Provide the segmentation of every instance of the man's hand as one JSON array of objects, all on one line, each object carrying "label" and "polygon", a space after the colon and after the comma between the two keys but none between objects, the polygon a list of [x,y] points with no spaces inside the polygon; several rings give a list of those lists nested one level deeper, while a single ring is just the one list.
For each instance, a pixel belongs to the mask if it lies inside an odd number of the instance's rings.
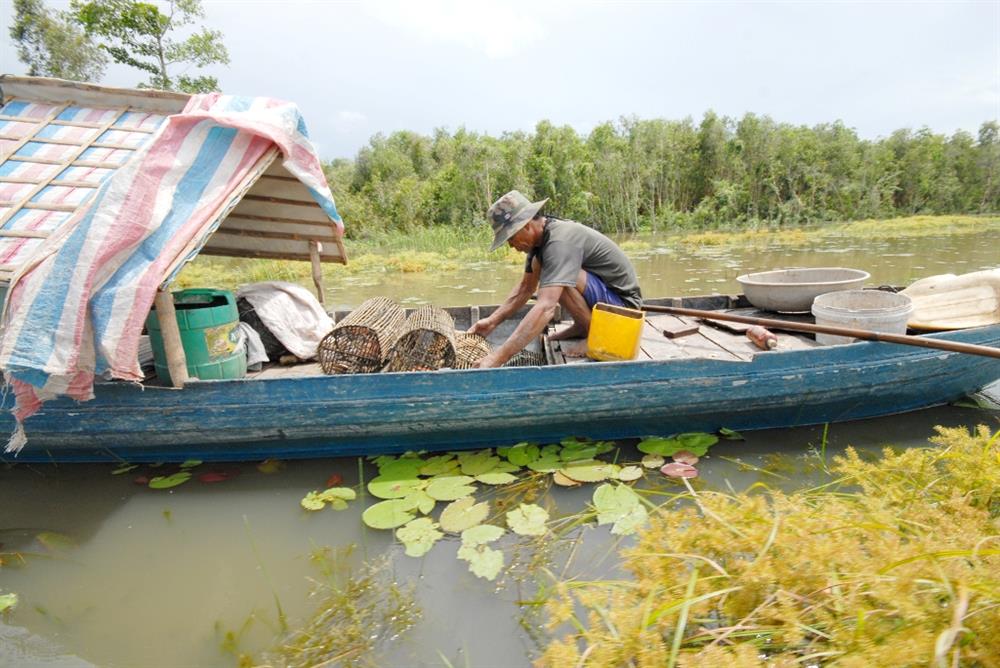
[{"label": "man's hand", "polygon": [[476,368],[495,368],[501,366],[501,364],[498,359],[495,353],[491,353],[481,359],[476,366]]},{"label": "man's hand", "polygon": [[474,323],[467,331],[467,333],[480,335],[484,337],[488,336],[496,327],[497,325],[492,322],[489,318],[483,318]]}]

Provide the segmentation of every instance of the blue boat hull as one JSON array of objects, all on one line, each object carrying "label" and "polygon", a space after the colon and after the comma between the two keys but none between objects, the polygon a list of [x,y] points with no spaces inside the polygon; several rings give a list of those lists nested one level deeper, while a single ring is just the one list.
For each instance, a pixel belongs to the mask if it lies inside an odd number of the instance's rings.
[{"label": "blue boat hull", "polygon": [[[412,449],[445,450],[505,445],[520,441],[554,442],[568,435],[615,438],[728,428],[740,430],[798,426],[858,419],[913,410],[953,401],[1000,378],[1000,359],[883,343],[863,343],[757,355],[751,363],[696,359],[567,365],[542,367],[195,382],[181,390],[116,383],[98,384],[93,402],[51,401],[25,423],[29,443],[16,458],[6,454],[3,459],[16,462],[181,461],[190,458],[212,461],[321,457],[398,452]],[[1000,325],[934,335],[943,339],[1000,347]],[[13,419],[6,410],[0,417],[0,430],[13,430]]]}]

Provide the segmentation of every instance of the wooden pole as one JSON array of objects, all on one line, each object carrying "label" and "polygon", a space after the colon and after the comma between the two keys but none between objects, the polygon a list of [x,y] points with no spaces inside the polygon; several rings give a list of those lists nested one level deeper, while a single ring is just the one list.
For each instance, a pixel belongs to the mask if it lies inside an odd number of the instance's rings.
[{"label": "wooden pole", "polygon": [[154,300],[154,304],[163,339],[168,368],[173,386],[179,388],[189,381],[186,363],[186,356],[183,349],[172,294],[168,291],[158,289]]},{"label": "wooden pole", "polygon": [[314,240],[309,241],[310,257],[312,268],[312,275],[317,292],[319,302],[325,306],[325,300],[322,280],[321,251],[321,244]]},{"label": "wooden pole", "polygon": [[828,334],[867,340],[938,349],[953,352],[991,357],[1000,359],[1000,348],[914,336],[876,332],[865,330],[832,326],[826,326],[782,320],[744,316],[722,312],[710,311],[678,307],[643,305],[643,311],[688,316],[715,320],[736,322],[767,327],[789,331],[797,331]]}]

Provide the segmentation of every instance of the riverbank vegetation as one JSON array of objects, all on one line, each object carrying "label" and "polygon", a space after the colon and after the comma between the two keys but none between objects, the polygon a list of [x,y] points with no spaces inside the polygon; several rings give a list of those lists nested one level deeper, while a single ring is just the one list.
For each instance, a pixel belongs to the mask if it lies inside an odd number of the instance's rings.
[{"label": "riverbank vegetation", "polygon": [[847,666],[1000,665],[1000,583],[995,576],[1000,570],[1000,436],[982,425],[976,430],[939,428],[931,449],[887,450],[872,462],[852,449],[832,463],[836,481],[818,488],[786,493],[758,483],[746,492],[689,489],[653,512],[637,543],[619,552],[628,578],[611,581],[558,581],[547,600],[547,622],[554,635],[538,666],[750,666],[839,665]]},{"label": "riverbank vegetation", "polygon": [[[865,220],[816,226],[759,227],[744,229],[615,235],[626,254],[635,255],[660,247],[692,248],[702,246],[720,246],[803,247],[829,238],[876,239],[972,234],[994,231],[1000,234],[1000,216],[916,216],[893,219]],[[348,265],[327,268],[326,275],[331,281],[345,275],[353,276],[372,272],[393,273],[447,272],[486,262],[521,265],[524,255],[505,247],[493,253],[488,252],[491,235],[485,225],[464,228],[430,227],[409,232],[383,231],[362,239],[347,239],[345,243],[349,260]],[[200,256],[183,270],[178,279],[179,288],[211,286],[229,288],[260,281],[281,280],[312,286],[311,268],[308,262],[222,258]]]},{"label": "riverbank vegetation", "polygon": [[496,138],[467,131],[436,131],[432,137],[404,131],[375,136],[354,158],[333,161],[326,169],[340,209],[348,223],[348,238],[362,239],[392,230],[405,231],[440,226],[461,228],[484,223],[485,211],[498,196],[515,187],[534,199],[548,198],[547,213],[579,220],[605,232],[667,231],[816,224],[832,221],[893,218],[900,216],[1000,212],[1000,123],[985,122],[975,136],[961,130],[948,137],[925,129],[901,129],[884,138],[866,140],[838,121],[809,127],[777,122],[768,117],[748,114],[737,120],[707,112],[701,121],[627,118],[602,124],[584,136],[572,128],[541,121],[532,132],[507,132]]}]

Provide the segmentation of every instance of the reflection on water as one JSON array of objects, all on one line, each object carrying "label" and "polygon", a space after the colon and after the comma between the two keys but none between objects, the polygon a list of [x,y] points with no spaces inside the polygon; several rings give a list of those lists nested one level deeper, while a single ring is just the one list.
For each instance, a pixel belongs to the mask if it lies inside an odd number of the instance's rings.
[{"label": "reflection on water", "polygon": [[[0,469],[0,554],[0,591],[19,593],[21,605],[0,624],[0,665],[88,666],[235,666],[238,651],[259,655],[283,635],[282,618],[294,629],[307,621],[314,606],[312,578],[323,578],[314,557],[325,548],[357,547],[340,565],[355,569],[384,556],[387,580],[413,587],[414,603],[423,613],[411,631],[381,649],[374,665],[439,666],[524,666],[535,651],[537,621],[523,603],[534,595],[531,555],[514,550],[515,536],[504,537],[508,564],[515,563],[496,585],[473,577],[456,558],[457,540],[447,538],[422,559],[407,558],[390,532],[366,530],[359,519],[366,502],[353,502],[346,511],[304,512],[298,500],[337,473],[351,486],[375,471],[352,458],[291,462],[277,473],[264,474],[251,463],[227,466],[228,479],[212,485],[193,481],[171,490],[151,490],[132,481],[141,470],[113,476],[109,465],[52,466],[24,465]],[[646,295],[737,291],[736,275],[777,267],[842,265],[870,270],[873,284],[902,283],[933,273],[973,271],[997,263],[996,249],[983,238],[964,237],[859,243],[846,240],[808,249],[655,249],[636,258]],[[706,485],[742,490],[758,481],[791,489],[823,479],[813,454],[823,441],[822,427],[750,432],[744,442],[722,442],[699,466]],[[332,286],[335,301],[348,307],[376,294],[452,306],[500,301],[521,269],[482,264],[450,275],[363,276]],[[828,457],[850,446],[875,449],[887,444],[923,446],[936,425],[1000,424],[1000,413],[948,406],[907,415],[831,426],[826,440]],[[615,539],[606,527],[579,528],[553,549],[551,566],[581,579],[616,576]],[[537,503],[550,506],[553,516],[574,514],[585,508],[594,488],[555,489]],[[655,477],[653,485],[668,491],[681,489],[673,482]],[[626,443],[621,459],[639,458]]]}]

